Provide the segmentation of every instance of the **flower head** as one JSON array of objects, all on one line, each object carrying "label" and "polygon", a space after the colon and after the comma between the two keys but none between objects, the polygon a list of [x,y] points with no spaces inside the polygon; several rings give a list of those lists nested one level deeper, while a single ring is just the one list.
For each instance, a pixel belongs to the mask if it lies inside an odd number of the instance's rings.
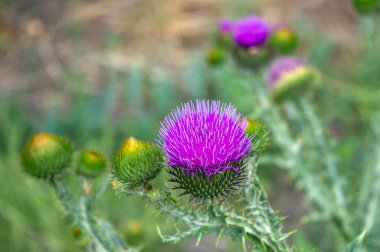
[{"label": "flower head", "polygon": [[257,16],[247,16],[249,17],[244,17],[237,20],[234,26],[233,33],[234,40],[237,45],[246,48],[255,47],[263,45],[267,40],[267,39],[270,34],[270,27],[268,23],[262,18]]},{"label": "flower head", "polygon": [[250,145],[251,139],[246,135],[245,131],[247,127],[247,119],[236,112],[236,108],[231,105],[223,104],[218,101],[213,101],[197,100],[195,104],[192,102],[185,103],[178,107],[166,117],[161,124],[159,144],[167,156],[167,165],[180,168],[191,174],[201,173],[210,176],[213,174],[221,173],[225,170],[237,170],[230,163],[240,161],[250,150]]},{"label": "flower head", "polygon": [[317,77],[315,72],[313,68],[307,65],[302,59],[295,57],[284,57],[276,60],[269,66],[267,79],[268,87],[273,93],[276,99],[281,99],[290,93],[294,91],[302,88],[313,83]]}]

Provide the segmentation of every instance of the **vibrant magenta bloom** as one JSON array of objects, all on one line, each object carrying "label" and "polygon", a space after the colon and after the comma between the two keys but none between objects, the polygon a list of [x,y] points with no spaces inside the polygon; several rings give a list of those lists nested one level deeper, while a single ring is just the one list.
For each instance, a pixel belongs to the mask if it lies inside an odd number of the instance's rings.
[{"label": "vibrant magenta bloom", "polygon": [[268,70],[267,77],[268,85],[270,89],[274,88],[280,79],[288,74],[290,74],[296,70],[300,69],[305,67],[305,63],[302,59],[292,56],[290,57],[283,57],[276,60],[270,65]]},{"label": "vibrant magenta bloom", "polygon": [[248,16],[237,20],[234,26],[233,33],[234,39],[236,44],[242,47],[247,48],[263,45],[267,40],[270,34],[271,30],[270,26],[263,18],[256,16]]},{"label": "vibrant magenta bloom", "polygon": [[181,168],[194,175],[198,172],[207,174],[209,176],[216,173],[221,173],[225,170],[230,169],[237,170],[230,163],[240,161],[250,150],[251,139],[246,135],[245,130],[248,124],[246,118],[236,112],[236,108],[229,104],[223,104],[218,101],[213,101],[197,100],[195,104],[191,101],[183,104],[167,115],[161,124],[159,144],[165,152],[167,156],[167,165]]}]

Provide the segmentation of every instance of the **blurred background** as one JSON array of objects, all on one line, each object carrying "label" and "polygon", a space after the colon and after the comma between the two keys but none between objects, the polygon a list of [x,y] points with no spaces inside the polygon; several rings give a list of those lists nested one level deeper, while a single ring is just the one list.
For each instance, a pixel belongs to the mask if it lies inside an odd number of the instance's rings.
[{"label": "blurred background", "polygon": [[[205,57],[217,30],[218,21],[224,17],[236,18],[245,15],[258,14],[275,23],[284,22],[292,26],[300,37],[300,47],[297,52],[326,74],[341,81],[329,81],[327,91],[314,98],[319,111],[330,111],[337,121],[334,125],[337,138],[350,140],[338,150],[349,157],[372,136],[366,133],[367,125],[357,115],[370,116],[379,102],[370,95],[380,89],[377,83],[380,73],[379,49],[367,53],[365,20],[355,13],[350,1],[304,0],[231,1],[203,0],[174,1],[144,0],[0,0],[0,7],[0,247],[0,251],[80,251],[70,222],[64,218],[61,208],[47,184],[31,179],[23,173],[19,163],[19,153],[28,136],[40,130],[65,135],[74,141],[77,148],[95,149],[110,158],[125,137],[134,136],[141,139],[154,141],[158,133],[159,123],[170,110],[181,102],[197,98],[219,99],[236,104],[239,111],[248,115],[254,110],[255,105],[249,93],[254,92],[252,79],[232,66],[217,69],[207,64]],[[110,187],[97,204],[95,214],[110,220],[125,239],[133,245],[141,246],[143,251],[205,251],[211,248],[216,251],[242,250],[242,246],[223,239],[214,249],[215,237],[211,236],[197,246],[192,238],[175,245],[162,244],[156,232],[156,224],[169,233],[174,225],[164,216],[158,216],[141,200],[134,198],[117,198]],[[290,241],[310,250],[316,247],[324,251],[331,251],[325,237],[320,235],[325,229],[324,223],[310,225],[302,223],[302,218],[309,208],[302,194],[285,171],[269,166],[259,170],[274,208],[287,218],[285,222],[286,230],[299,229]],[[355,135],[364,132],[360,141]]]}]

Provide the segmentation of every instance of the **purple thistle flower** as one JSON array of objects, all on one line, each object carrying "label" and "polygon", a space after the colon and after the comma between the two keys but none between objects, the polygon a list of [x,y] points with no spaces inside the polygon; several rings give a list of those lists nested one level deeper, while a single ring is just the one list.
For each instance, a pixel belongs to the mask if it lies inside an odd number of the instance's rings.
[{"label": "purple thistle flower", "polygon": [[232,33],[234,26],[235,22],[234,20],[225,18],[225,19],[220,20],[218,25],[219,29],[220,32],[225,33]]},{"label": "purple thistle flower", "polygon": [[292,56],[290,57],[283,57],[276,60],[269,66],[267,78],[268,84],[269,89],[273,89],[281,79],[283,77],[288,74],[292,74],[294,70],[297,70],[301,68],[304,68],[306,64],[305,64],[304,60],[301,59],[297,57]]},{"label": "purple thistle flower", "polygon": [[161,124],[159,144],[167,156],[167,165],[183,169],[190,174],[195,175],[197,172],[206,174],[208,176],[231,169],[235,171],[238,169],[231,166],[229,162],[236,162],[241,160],[245,155],[249,153],[251,140],[245,133],[248,123],[246,118],[236,112],[236,108],[229,104],[224,104],[219,101],[213,101],[197,100],[195,104],[191,102],[184,103],[167,115]]},{"label": "purple thistle flower", "polygon": [[271,30],[269,25],[263,18],[256,16],[249,16],[237,20],[234,27],[233,32],[234,39],[236,44],[242,47],[247,48],[263,45],[267,40],[270,34]]}]

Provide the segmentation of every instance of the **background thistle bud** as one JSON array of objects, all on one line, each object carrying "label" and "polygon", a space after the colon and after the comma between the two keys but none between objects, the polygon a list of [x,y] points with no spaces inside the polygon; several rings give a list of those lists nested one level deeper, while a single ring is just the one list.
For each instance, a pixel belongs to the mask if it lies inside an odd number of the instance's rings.
[{"label": "background thistle bud", "polygon": [[245,48],[257,47],[261,46],[265,44],[269,36],[270,32],[270,28],[268,23],[262,18],[258,16],[247,16],[236,20],[232,31],[235,44],[238,46]]},{"label": "background thistle bud", "polygon": [[234,21],[230,19],[221,19],[218,25],[218,31],[215,35],[215,41],[217,46],[222,48],[227,49],[231,48],[233,46],[232,33],[234,25]]},{"label": "background thistle bud", "polygon": [[146,183],[157,176],[162,167],[163,159],[161,151],[155,144],[148,142],[138,140],[132,137],[126,139],[123,144],[117,152],[113,160],[113,168],[112,172],[117,181],[115,184],[121,183],[129,187],[134,187],[146,184]]},{"label": "background thistle bud", "polygon": [[307,65],[302,59],[295,57],[284,57],[276,60],[269,66],[268,73],[267,81],[268,87],[271,90],[274,101],[280,102],[285,99],[294,96],[299,92],[303,92],[310,86],[316,82],[318,75],[315,69]]},{"label": "background thistle bud", "polygon": [[376,10],[379,9],[380,5],[380,1],[378,0],[353,0],[353,4],[356,10],[360,13],[365,14]]},{"label": "background thistle bud", "polygon": [[279,26],[281,27],[276,28],[272,33],[269,40],[272,47],[278,52],[282,54],[287,54],[292,52],[297,48],[298,44],[298,40],[297,36],[293,30],[288,27],[284,26]]},{"label": "background thistle bud", "polygon": [[25,171],[29,174],[36,177],[43,178],[48,178],[60,173],[69,165],[73,152],[73,148],[72,143],[68,140],[62,137],[45,133],[40,133],[31,137],[26,144],[22,152],[21,157],[22,161],[22,165]]},{"label": "background thistle bud", "polygon": [[167,116],[161,124],[159,144],[166,154],[166,159],[167,165],[171,167],[168,172],[171,176],[169,180],[175,184],[175,189],[181,189],[183,194],[189,194],[191,198],[197,199],[203,202],[228,196],[229,192],[239,188],[240,183],[244,177],[244,170],[243,161],[246,155],[249,154],[251,147],[251,139],[245,132],[247,125],[247,119],[236,112],[236,108],[229,104],[223,104],[218,101],[213,101],[197,100],[196,103],[190,102],[183,104]]},{"label": "background thistle bud", "polygon": [[211,65],[215,65],[214,66],[222,64],[226,59],[226,54],[225,50],[219,47],[212,47],[208,52],[206,58],[207,62]]},{"label": "background thistle bud", "polygon": [[90,178],[94,178],[98,177],[101,173],[105,171],[106,167],[106,161],[102,155],[94,151],[88,150],[86,150],[81,152],[79,157],[78,162],[76,169],[77,174],[79,174],[85,177]]}]

